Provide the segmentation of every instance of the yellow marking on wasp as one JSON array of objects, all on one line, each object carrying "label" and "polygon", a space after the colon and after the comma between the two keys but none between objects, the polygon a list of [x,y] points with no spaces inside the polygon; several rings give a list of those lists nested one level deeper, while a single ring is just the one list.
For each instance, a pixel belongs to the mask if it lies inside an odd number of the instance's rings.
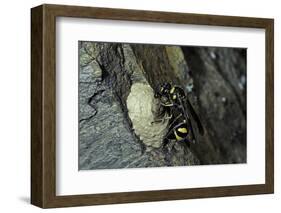
[{"label": "yellow marking on wasp", "polygon": [[170,94],[173,94],[175,90],[175,87],[172,87],[170,91]]},{"label": "yellow marking on wasp", "polygon": [[160,91],[162,92],[164,88],[162,86]]},{"label": "yellow marking on wasp", "polygon": [[184,139],[183,138],[179,136],[176,132],[176,130],[174,130],[174,134],[175,136],[177,141]]},{"label": "yellow marking on wasp", "polygon": [[182,133],[187,133],[187,129],[185,128],[178,128],[177,130]]},{"label": "yellow marking on wasp", "polygon": [[175,100],[177,98],[176,94],[175,96],[174,94],[172,98]]}]

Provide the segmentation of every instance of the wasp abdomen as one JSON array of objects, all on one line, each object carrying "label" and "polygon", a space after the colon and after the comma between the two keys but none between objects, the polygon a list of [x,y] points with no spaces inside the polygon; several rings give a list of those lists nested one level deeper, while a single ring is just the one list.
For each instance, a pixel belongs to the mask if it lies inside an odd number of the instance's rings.
[{"label": "wasp abdomen", "polygon": [[188,133],[188,129],[187,128],[184,124],[174,129],[174,135],[176,140],[178,141],[183,139],[187,137]]}]

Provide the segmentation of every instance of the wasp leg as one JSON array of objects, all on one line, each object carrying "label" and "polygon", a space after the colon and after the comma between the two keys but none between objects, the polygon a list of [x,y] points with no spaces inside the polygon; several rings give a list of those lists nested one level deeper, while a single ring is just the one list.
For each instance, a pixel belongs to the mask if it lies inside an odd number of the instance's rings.
[{"label": "wasp leg", "polygon": [[[181,114],[179,114],[171,123],[168,128],[169,130],[172,126],[173,125],[174,125],[177,120],[183,115]],[[171,117],[172,117],[172,116],[171,115]]]},{"label": "wasp leg", "polygon": [[157,119],[151,122],[151,124],[156,123],[162,122],[162,124],[165,120],[169,120],[173,117],[172,116],[168,116],[166,117],[165,117],[161,119]]},{"label": "wasp leg", "polygon": [[170,142],[170,139],[166,138],[165,137],[162,143],[161,148],[163,150],[167,150],[167,147]]},{"label": "wasp leg", "polygon": [[174,136],[174,132],[176,128],[182,124],[183,124],[183,122],[179,124],[174,127],[167,132],[165,138],[168,138],[172,136],[173,134]]},{"label": "wasp leg", "polygon": [[173,139],[174,130],[173,132],[174,129],[170,129],[165,135],[165,136],[162,143],[162,148],[166,148],[166,147]]},{"label": "wasp leg", "polygon": [[163,106],[167,107],[171,107],[175,105],[173,103],[169,104],[165,104],[161,102],[160,104]]},{"label": "wasp leg", "polygon": [[190,148],[190,144],[193,143],[193,142],[186,138],[181,139],[183,140],[176,141],[179,143],[183,143],[187,145],[188,147],[189,148]]},{"label": "wasp leg", "polygon": [[[172,139],[172,137],[174,134],[174,128],[173,128],[169,130],[166,134],[164,139],[163,140],[162,147],[163,149],[167,147],[168,147],[168,151],[172,151],[171,150],[176,142],[177,142],[176,139]],[[170,145],[168,144],[172,143],[171,146],[172,144],[172,148],[169,149]]]}]

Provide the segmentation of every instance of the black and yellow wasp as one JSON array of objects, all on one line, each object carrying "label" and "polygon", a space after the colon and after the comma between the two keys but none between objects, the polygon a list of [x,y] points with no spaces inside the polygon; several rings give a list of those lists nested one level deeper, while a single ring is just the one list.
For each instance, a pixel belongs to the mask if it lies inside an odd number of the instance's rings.
[{"label": "black and yellow wasp", "polygon": [[199,134],[202,135],[204,134],[204,130],[199,118],[188,99],[183,89],[179,86],[172,85],[169,83],[164,83],[159,85],[155,92],[155,98],[158,98],[163,109],[166,115],[165,119],[169,120],[167,132],[164,138],[163,143],[163,147],[165,147],[171,142],[186,142],[189,147],[191,143],[195,143],[196,139],[195,132],[193,127],[195,122],[197,126]]}]

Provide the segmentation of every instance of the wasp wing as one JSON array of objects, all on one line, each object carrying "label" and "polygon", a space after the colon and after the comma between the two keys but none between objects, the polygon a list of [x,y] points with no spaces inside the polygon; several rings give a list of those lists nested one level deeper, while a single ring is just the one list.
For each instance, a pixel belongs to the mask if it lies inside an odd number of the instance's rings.
[{"label": "wasp wing", "polygon": [[193,117],[189,119],[191,120],[191,123],[193,119],[196,122],[198,129],[200,135],[204,135],[204,129],[199,117],[195,111],[187,97],[185,99],[185,103],[183,103],[183,105],[188,112],[188,115],[191,115],[189,116],[188,117],[192,116],[190,117]]}]

